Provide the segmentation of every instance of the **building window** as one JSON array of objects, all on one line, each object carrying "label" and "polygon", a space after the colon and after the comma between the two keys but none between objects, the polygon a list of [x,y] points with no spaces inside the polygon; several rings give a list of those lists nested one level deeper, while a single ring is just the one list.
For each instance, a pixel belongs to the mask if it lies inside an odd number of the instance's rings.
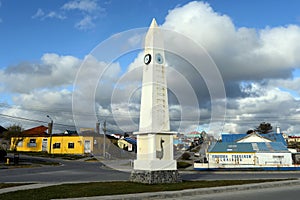
[{"label": "building window", "polygon": [[36,139],[30,139],[30,143],[36,143]]},{"label": "building window", "polygon": [[60,147],[61,143],[54,143],[53,145],[53,149],[60,149]]},{"label": "building window", "polygon": [[37,146],[36,141],[36,139],[30,139],[29,143],[26,145],[29,147],[36,147]]},{"label": "building window", "polygon": [[274,155],[273,158],[276,159],[283,159],[285,157],[282,155]]},{"label": "building window", "polygon": [[18,147],[22,147],[23,145],[23,141],[19,141],[17,145]]},{"label": "building window", "polygon": [[70,149],[74,149],[74,143],[72,142],[73,143],[68,143],[68,148]]}]

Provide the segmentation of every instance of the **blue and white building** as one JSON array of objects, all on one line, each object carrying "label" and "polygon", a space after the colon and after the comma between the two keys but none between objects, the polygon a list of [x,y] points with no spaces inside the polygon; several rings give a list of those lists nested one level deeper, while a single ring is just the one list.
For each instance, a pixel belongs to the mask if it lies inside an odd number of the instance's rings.
[{"label": "blue and white building", "polygon": [[292,153],[288,150],[286,142],[281,134],[275,133],[259,134],[254,132],[250,134],[222,134],[222,142],[213,143],[209,148],[207,154],[208,163],[195,163],[193,167],[197,170],[204,170],[210,169],[214,170],[221,169],[250,169],[273,170],[291,170],[298,169],[297,166],[293,165],[292,157]]}]

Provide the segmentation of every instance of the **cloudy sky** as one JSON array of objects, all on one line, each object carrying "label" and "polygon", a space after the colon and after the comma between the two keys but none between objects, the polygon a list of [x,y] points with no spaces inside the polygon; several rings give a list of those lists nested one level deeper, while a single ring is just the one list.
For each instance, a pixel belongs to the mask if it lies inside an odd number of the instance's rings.
[{"label": "cloudy sky", "polygon": [[300,133],[300,14],[299,9],[300,3],[296,0],[263,0],[194,1],[180,0],[168,1],[134,0],[129,2],[120,0],[42,0],[19,1],[15,0],[0,0],[0,125],[5,126],[15,123],[21,124],[26,128],[46,124],[49,120],[45,115],[50,115],[54,122],[56,132],[74,128],[93,127],[97,120],[101,122],[107,119],[109,131],[136,131],[138,127],[141,78],[142,78],[143,38],[152,18],[156,18],[158,24],[164,32],[166,52],[171,126],[174,131],[186,132],[203,129],[216,135],[222,132],[242,133],[257,126],[262,122],[269,122],[274,126],[280,126],[282,131],[292,135]]}]

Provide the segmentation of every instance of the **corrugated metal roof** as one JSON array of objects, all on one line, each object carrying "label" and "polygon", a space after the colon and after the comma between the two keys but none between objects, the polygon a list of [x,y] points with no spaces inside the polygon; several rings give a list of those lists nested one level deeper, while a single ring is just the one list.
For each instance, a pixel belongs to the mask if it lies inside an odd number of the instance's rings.
[{"label": "corrugated metal roof", "polygon": [[132,144],[135,144],[136,146],[137,142],[137,141],[131,138],[127,137],[128,138],[124,138],[124,140]]},{"label": "corrugated metal roof", "polygon": [[231,153],[229,152],[236,153],[256,152],[259,153],[278,153],[289,152],[287,148],[283,143],[279,142],[269,142],[263,143],[265,142],[249,143],[244,143],[226,142],[219,142],[209,148],[209,153]]},{"label": "corrugated metal roof", "polygon": [[214,153],[221,152],[236,152],[234,153],[241,152],[255,152],[252,147],[251,143],[243,143],[225,142],[218,142],[211,148],[209,152],[211,153],[214,152]]},{"label": "corrugated metal roof", "polygon": [[282,134],[274,133],[276,132],[270,132],[272,133],[262,134],[260,135],[262,136],[273,141],[274,142],[280,142],[284,144],[286,147],[287,145],[287,144]]},{"label": "corrugated metal roof", "polygon": [[283,143],[279,142],[271,142],[267,143],[255,143],[258,145],[258,149],[259,148],[257,152],[260,153],[276,152],[279,153],[285,152],[289,152],[287,148]]},{"label": "corrugated metal roof", "polygon": [[22,133],[27,136],[46,136],[48,135],[45,131],[49,128],[47,127],[42,125],[40,126],[34,127],[23,131]]},{"label": "corrugated metal roof", "polygon": [[235,141],[240,139],[248,135],[246,134],[222,134],[222,142],[235,142]]},{"label": "corrugated metal roof", "polygon": [[[261,136],[271,140],[273,142],[280,142],[287,146],[287,144],[282,134],[274,133],[276,132],[270,132],[272,133],[260,134],[256,133]],[[249,135],[245,134],[222,134],[222,142],[236,142],[236,141],[241,139]]]},{"label": "corrugated metal roof", "polygon": [[257,144],[258,149],[257,152],[265,152],[269,151],[269,149],[266,144],[267,143],[254,143]]}]

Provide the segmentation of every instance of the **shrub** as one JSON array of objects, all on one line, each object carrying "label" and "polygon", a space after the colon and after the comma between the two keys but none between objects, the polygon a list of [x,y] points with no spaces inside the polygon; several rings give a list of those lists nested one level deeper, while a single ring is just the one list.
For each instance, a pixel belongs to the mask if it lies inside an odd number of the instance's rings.
[{"label": "shrub", "polygon": [[4,160],[7,155],[7,153],[4,149],[0,149],[0,160]]}]

